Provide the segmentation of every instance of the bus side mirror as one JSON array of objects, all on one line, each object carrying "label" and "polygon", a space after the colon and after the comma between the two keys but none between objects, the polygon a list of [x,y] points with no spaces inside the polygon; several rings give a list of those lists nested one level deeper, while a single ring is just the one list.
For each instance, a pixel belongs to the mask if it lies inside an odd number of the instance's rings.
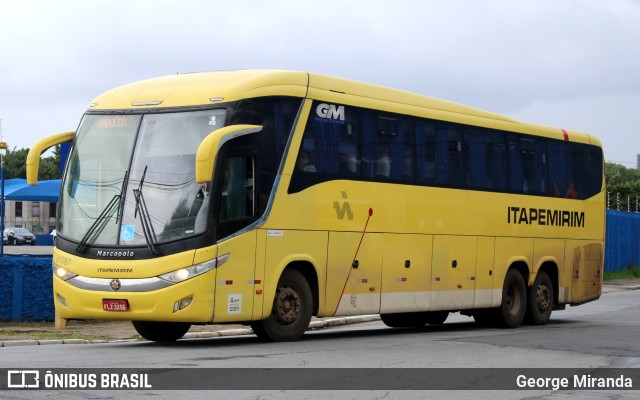
[{"label": "bus side mirror", "polygon": [[27,183],[30,185],[35,185],[38,180],[38,175],[40,159],[41,154],[48,149],[56,145],[72,141],[74,139],[76,132],[67,132],[49,136],[43,139],[34,144],[27,155],[26,166]]},{"label": "bus side mirror", "polygon": [[196,183],[203,184],[210,182],[212,178],[213,169],[217,155],[221,147],[227,142],[238,137],[258,132],[262,130],[262,126],[256,125],[230,125],[211,132],[200,144],[196,154],[195,171]]}]

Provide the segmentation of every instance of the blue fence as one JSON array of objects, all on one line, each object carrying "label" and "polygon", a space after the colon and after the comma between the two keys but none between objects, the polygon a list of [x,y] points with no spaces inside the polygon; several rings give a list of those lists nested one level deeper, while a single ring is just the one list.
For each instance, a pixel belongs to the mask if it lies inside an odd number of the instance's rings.
[{"label": "blue fence", "polygon": [[52,281],[51,256],[36,257],[30,256],[23,257],[5,257],[0,259],[2,275],[5,278],[0,286],[0,321],[50,321],[54,319],[54,315]]},{"label": "blue fence", "polygon": [[640,266],[640,214],[608,210],[607,215],[606,243],[605,264],[605,271],[613,272],[621,270],[633,265]]}]

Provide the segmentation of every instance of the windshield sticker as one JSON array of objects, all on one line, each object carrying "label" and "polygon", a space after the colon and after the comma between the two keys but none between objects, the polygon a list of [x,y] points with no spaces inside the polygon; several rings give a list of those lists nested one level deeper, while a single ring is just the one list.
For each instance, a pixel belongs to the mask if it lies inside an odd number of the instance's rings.
[{"label": "windshield sticker", "polygon": [[122,225],[121,227],[120,240],[125,241],[130,241],[134,240],[135,226],[136,225]]},{"label": "windshield sticker", "polygon": [[211,116],[209,120],[209,123],[207,123],[211,126],[216,126],[217,124],[217,117],[215,116]]}]

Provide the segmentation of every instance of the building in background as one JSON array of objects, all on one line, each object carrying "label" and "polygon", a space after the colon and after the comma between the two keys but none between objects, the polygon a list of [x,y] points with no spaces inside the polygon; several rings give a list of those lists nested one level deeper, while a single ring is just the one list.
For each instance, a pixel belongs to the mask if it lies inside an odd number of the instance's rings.
[{"label": "building in background", "polygon": [[33,186],[28,185],[24,179],[10,179],[5,182],[5,228],[20,227],[25,228],[37,235],[47,235],[53,231],[56,227],[56,221],[57,205],[60,187],[60,180],[41,181],[37,185]]},{"label": "building in background", "polygon": [[5,228],[8,229],[14,227],[22,227],[37,235],[50,234],[56,227],[56,222],[57,202],[31,201],[18,201],[6,200],[5,223]]}]

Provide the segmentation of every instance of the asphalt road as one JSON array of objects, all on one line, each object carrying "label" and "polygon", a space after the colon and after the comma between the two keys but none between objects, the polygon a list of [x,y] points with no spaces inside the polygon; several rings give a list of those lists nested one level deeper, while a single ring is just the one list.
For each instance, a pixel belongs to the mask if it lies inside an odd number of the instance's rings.
[{"label": "asphalt road", "polygon": [[[431,368],[433,372],[448,368],[471,368],[482,371],[491,368],[521,369],[526,368],[640,368],[640,290],[606,293],[599,301],[553,313],[551,322],[546,326],[525,326],[512,330],[476,327],[470,318],[454,314],[441,326],[432,326],[421,329],[391,329],[377,321],[308,333],[300,341],[292,343],[261,343],[253,336],[246,336],[183,340],[170,344],[143,342],[106,343],[102,344],[29,346],[0,348],[0,368],[24,369],[47,368],[166,368],[179,372],[186,368],[220,368],[219,373],[235,368],[288,368],[294,371],[306,368],[319,368],[334,372],[336,368]],[[589,389],[554,391],[550,389],[534,391],[502,391],[443,390],[433,391],[399,390],[351,391],[313,390],[278,390],[208,391],[166,391],[151,389],[124,391],[101,390],[7,391],[0,394],[0,399],[44,398],[49,397],[74,399],[133,398],[187,398],[281,399],[368,398],[400,399],[436,397],[442,399],[479,398],[511,399],[515,398],[584,399],[636,399],[640,385],[639,379],[633,383],[633,390]],[[464,374],[470,371],[453,369],[451,374]],[[286,388],[288,376],[282,374],[280,378]]]}]

